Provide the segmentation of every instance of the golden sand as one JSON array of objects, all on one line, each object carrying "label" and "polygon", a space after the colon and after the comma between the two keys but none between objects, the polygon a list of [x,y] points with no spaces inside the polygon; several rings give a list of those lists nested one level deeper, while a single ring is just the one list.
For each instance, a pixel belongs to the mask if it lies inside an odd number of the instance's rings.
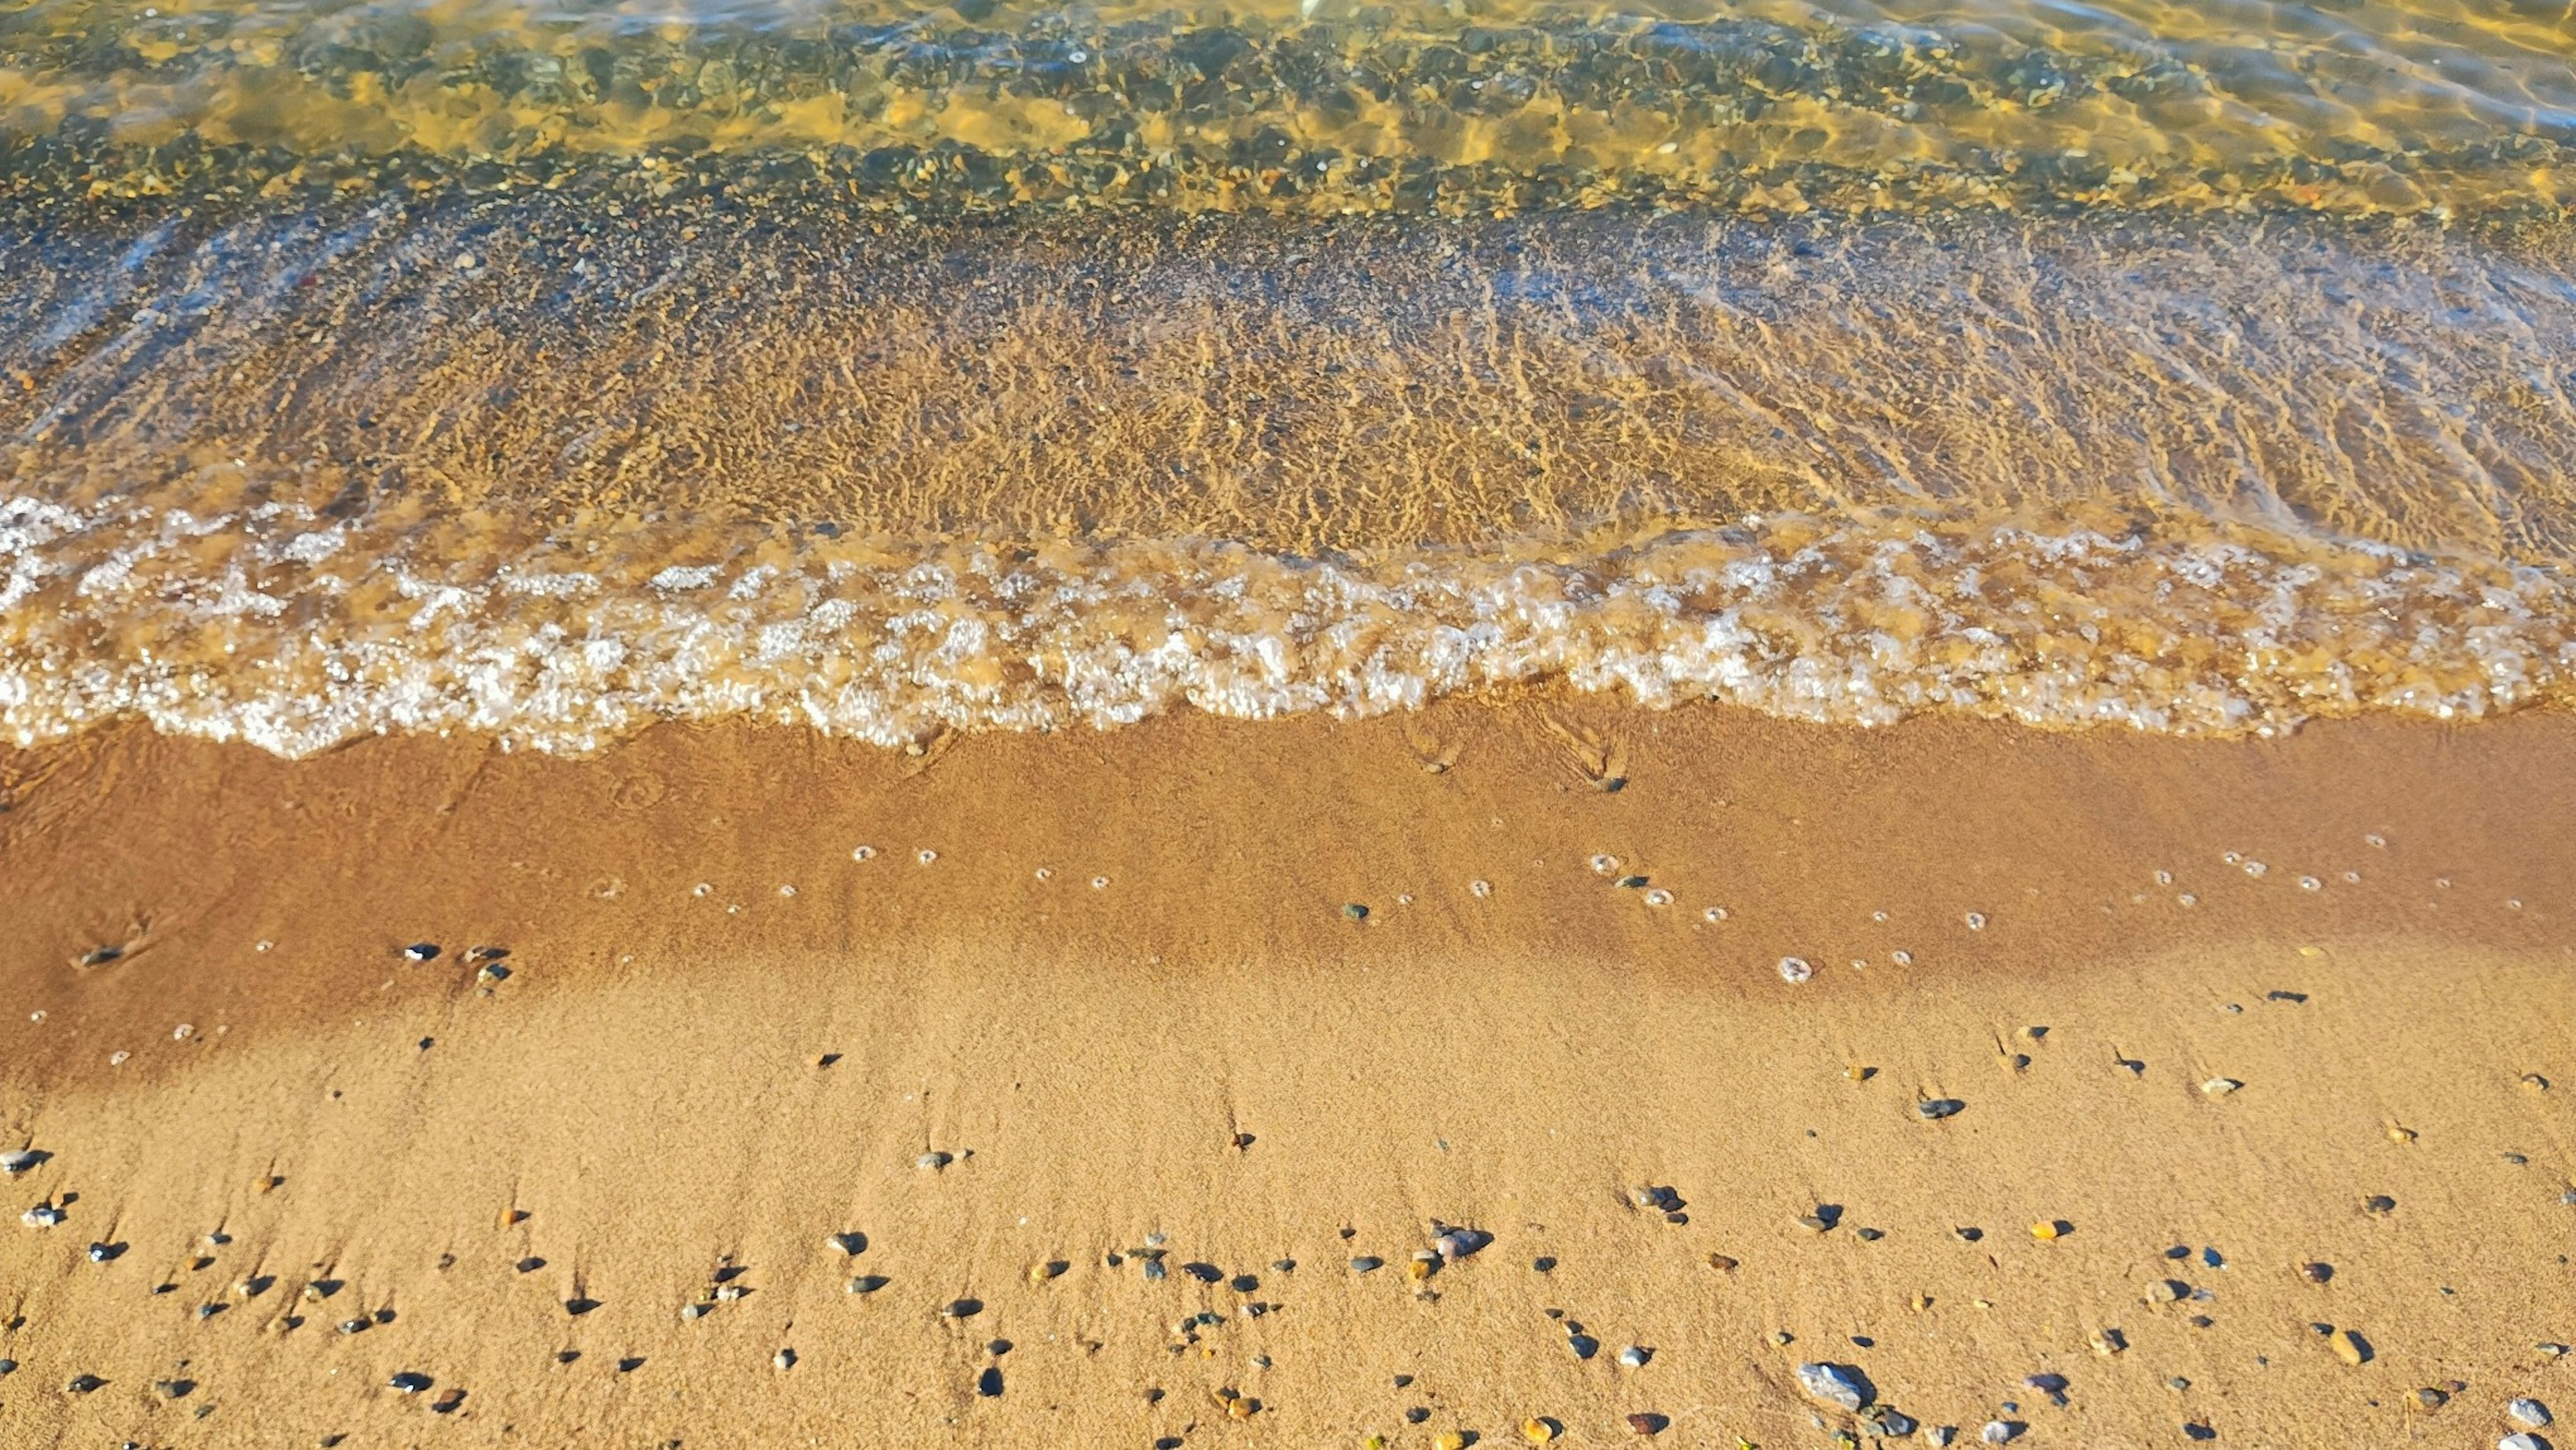
[{"label": "golden sand", "polygon": [[[2024,1421],[2030,1444],[2327,1444],[2486,1443],[2512,1394],[2553,1398],[2568,1295],[2570,719],[2545,712],[2463,730],[2363,719],[2259,743],[2038,733],[1943,718],[1861,733],[1697,707],[1650,717],[1531,696],[1355,724],[1167,718],[1111,735],[949,737],[914,756],[771,729],[658,729],[587,762],[422,738],[369,742],[301,762],[121,728],[0,760],[0,1138],[51,1155],[7,1183],[9,1212],[57,1204],[62,1224],[0,1230],[0,1441],[174,1444],[1156,1444],[1515,1443],[1532,1419],[1579,1445],[1634,1441],[1633,1415],[1678,1445],[1809,1445],[1862,1421],[1799,1393],[1800,1363],[1853,1365],[1898,1412],[1935,1426]],[[1482,1250],[1414,1276],[1443,1225],[1493,1234]]]}]

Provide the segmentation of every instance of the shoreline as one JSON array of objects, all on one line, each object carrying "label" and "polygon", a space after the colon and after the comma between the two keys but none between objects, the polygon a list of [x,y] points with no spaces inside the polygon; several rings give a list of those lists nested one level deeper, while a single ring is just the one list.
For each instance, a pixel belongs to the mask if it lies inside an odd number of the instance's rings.
[{"label": "shoreline", "polygon": [[[372,740],[299,762],[119,728],[0,760],[0,1137],[53,1155],[9,1183],[9,1214],[74,1193],[58,1227],[1,1229],[0,1431],[15,1443],[388,1444],[1156,1443],[1426,1444],[1454,1429],[1503,1445],[1546,1416],[1575,1444],[1637,1442],[1628,1415],[1664,1417],[1657,1444],[1810,1444],[1861,1421],[1798,1393],[1798,1363],[1847,1363],[1925,1425],[2024,1422],[2023,1445],[2217,1443],[2466,1443],[2566,1375],[2566,1191],[2576,1168],[2566,919],[2576,716],[2546,710],[2460,728],[2365,718],[2268,741],[2196,741],[1929,718],[1869,732],[1693,706],[1658,714],[1534,697],[1348,724],[1171,716],[1111,734],[945,736],[917,758],[773,728],[658,729],[586,762],[425,738]],[[1495,1241],[1416,1282],[1405,1267],[1445,1222]],[[2369,1361],[2345,1365],[2315,1323],[2365,1335]],[[471,947],[507,947],[507,978],[478,982]],[[1632,1197],[1670,1187],[1686,1224]],[[2167,1277],[2215,1297],[2153,1302]],[[1262,1402],[1237,1423],[1218,1390]]]}]

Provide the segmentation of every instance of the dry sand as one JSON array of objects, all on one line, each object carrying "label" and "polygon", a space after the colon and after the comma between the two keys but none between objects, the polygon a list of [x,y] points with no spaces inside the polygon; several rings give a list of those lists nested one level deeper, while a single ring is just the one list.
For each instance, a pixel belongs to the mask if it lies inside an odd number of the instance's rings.
[{"label": "dry sand", "polygon": [[[2512,1395],[2576,1403],[2552,1344],[2576,1339],[2575,1068],[2576,718],[2540,714],[2462,728],[2354,721],[2271,742],[2200,743],[1927,720],[1880,733],[1798,726],[1708,708],[1653,715],[1530,699],[1358,724],[1169,718],[1117,734],[953,739],[916,759],[774,729],[659,730],[590,762],[501,754],[469,741],[380,740],[300,763],[122,729],[0,763],[0,1146],[50,1154],[0,1189],[0,1445],[21,1446],[1303,1445],[1514,1443],[1542,1416],[1571,1444],[1651,1443],[1822,1447],[1864,1421],[1799,1393],[1801,1362],[1856,1366],[1886,1403],[1929,1426],[2022,1422],[2034,1446],[2494,1444]],[[1424,1278],[1407,1267],[1445,1223],[1493,1241]],[[478,983],[473,947],[507,947],[507,979]],[[2348,1365],[2322,1327],[2358,1331],[2371,1355]],[[1669,1188],[1683,1223],[1635,1195]]]}]

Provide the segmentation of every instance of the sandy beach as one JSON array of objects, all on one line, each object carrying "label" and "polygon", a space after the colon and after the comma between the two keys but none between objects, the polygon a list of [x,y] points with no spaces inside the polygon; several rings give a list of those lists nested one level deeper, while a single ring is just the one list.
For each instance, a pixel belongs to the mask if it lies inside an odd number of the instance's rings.
[{"label": "sandy beach", "polygon": [[[17,1149],[0,1245],[0,1441],[15,1446],[1501,1445],[1540,1441],[1777,1447],[2007,1433],[2032,1446],[2492,1444],[2515,1396],[2566,1402],[2576,1132],[2568,862],[2576,859],[2576,719],[2542,712],[2460,729],[2364,718],[2269,741],[2199,741],[1925,719],[1881,731],[1797,725],[1713,707],[1646,713],[1529,695],[1362,723],[1165,718],[1116,734],[942,736],[916,756],[758,726],[659,729],[585,761],[422,737],[370,740],[304,762],[118,728],[0,759],[0,1148]],[[1859,1412],[1802,1387],[1801,1365],[1835,1366]]]}]

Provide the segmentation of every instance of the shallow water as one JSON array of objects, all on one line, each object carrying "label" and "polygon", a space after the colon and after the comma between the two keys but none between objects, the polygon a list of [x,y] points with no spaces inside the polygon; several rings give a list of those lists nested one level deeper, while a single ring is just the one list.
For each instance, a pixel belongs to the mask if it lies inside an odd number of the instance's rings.
[{"label": "shallow water", "polygon": [[122,715],[300,754],[373,730],[468,729],[543,748],[588,750],[659,719],[757,715],[895,743],[950,727],[1118,724],[1182,703],[1234,714],[1392,710],[1452,691],[1552,680],[1656,703],[1705,694],[1809,718],[1877,724],[1928,708],[2191,733],[2266,731],[2373,708],[2465,719],[2570,696],[2576,286],[2556,168],[2575,85],[2566,13],[2525,6],[1939,6],[1091,8],[37,5],[0,17],[0,727],[35,742]]}]

